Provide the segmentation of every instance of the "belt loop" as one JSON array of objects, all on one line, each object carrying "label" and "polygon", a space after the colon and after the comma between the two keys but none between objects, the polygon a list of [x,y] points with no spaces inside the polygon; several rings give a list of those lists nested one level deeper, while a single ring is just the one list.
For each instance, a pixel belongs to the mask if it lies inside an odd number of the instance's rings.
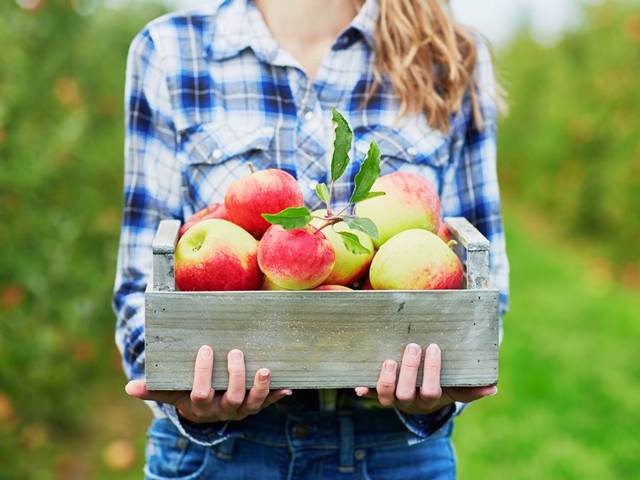
[{"label": "belt loop", "polygon": [[343,473],[350,473],[355,471],[354,458],[354,427],[353,412],[349,410],[338,411],[339,433],[339,453],[340,461],[338,470]]},{"label": "belt loop", "polygon": [[236,437],[230,437],[218,445],[216,451],[216,456],[221,459],[227,460],[231,460],[233,458],[233,454],[236,441]]}]

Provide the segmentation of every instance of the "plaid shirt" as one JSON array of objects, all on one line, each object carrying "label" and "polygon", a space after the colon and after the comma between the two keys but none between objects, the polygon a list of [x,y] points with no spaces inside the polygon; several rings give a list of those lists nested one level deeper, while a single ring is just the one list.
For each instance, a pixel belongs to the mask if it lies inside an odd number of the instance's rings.
[{"label": "plaid shirt", "polygon": [[[113,305],[117,316],[116,338],[128,378],[144,378],[144,293],[152,266],[151,242],[160,219],[183,219],[213,202],[222,202],[226,189],[234,180],[246,174],[249,160],[259,169],[279,167],[298,178],[309,207],[321,207],[314,191],[316,183],[328,181],[332,139],[331,108],[336,106],[345,116],[354,130],[353,163],[334,189],[336,206],[346,204],[353,185],[353,179],[371,141],[376,140],[382,152],[382,175],[398,170],[419,173],[433,182],[441,196],[443,216],[466,216],[491,241],[491,271],[493,284],[501,290],[501,314],[507,306],[508,272],[496,169],[496,108],[493,100],[494,82],[490,56],[485,46],[479,43],[478,75],[481,107],[486,123],[481,130],[474,125],[468,97],[459,112],[453,115],[447,135],[430,127],[422,114],[407,114],[396,122],[400,104],[387,81],[364,108],[359,108],[373,79],[372,56],[373,37],[379,8],[377,0],[367,0],[348,28],[343,31],[325,57],[315,79],[310,81],[296,60],[278,46],[251,0],[226,0],[197,11],[167,15],[151,23],[132,42],[127,66],[124,210]],[[175,410],[163,405],[164,413],[176,420]],[[196,437],[200,442],[214,434]]]}]

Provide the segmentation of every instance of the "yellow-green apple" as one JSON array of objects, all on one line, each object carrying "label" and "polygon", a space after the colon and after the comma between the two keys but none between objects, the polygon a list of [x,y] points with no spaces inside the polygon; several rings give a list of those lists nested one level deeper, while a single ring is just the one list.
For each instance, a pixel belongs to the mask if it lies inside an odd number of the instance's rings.
[{"label": "yellow-green apple", "polygon": [[379,239],[374,242],[377,248],[396,234],[406,230],[417,228],[434,232],[438,230],[440,215],[440,203],[437,192],[428,180],[416,174],[404,172],[396,172],[378,178],[372,186],[371,192],[384,192],[385,195],[364,200],[356,205],[355,212],[357,216],[370,218],[377,226],[379,233]]},{"label": "yellow-green apple", "polygon": [[257,258],[258,242],[247,232],[240,227],[228,221],[219,219],[208,219],[200,222],[190,228],[178,241],[175,254],[175,275],[176,285],[179,290],[188,291],[258,290],[261,286],[263,277],[258,265]]},{"label": "yellow-green apple", "polygon": [[279,291],[288,290],[284,288],[279,286],[273,282],[267,277],[265,276],[263,281],[262,290],[269,291]]},{"label": "yellow-green apple", "polygon": [[258,249],[258,265],[269,281],[285,289],[292,290],[304,290],[311,289],[323,283],[333,269],[335,262],[335,253],[331,244],[324,235],[312,226],[308,226],[303,229],[286,230],[278,225],[274,225],[269,228],[260,241]]},{"label": "yellow-green apple", "polygon": [[270,225],[262,216],[262,214],[275,214],[287,208],[303,206],[303,195],[299,186],[293,176],[284,171],[276,169],[267,169],[265,170],[257,171],[232,183],[225,196],[225,204],[228,211],[229,220],[245,229],[257,239],[261,238]]},{"label": "yellow-green apple", "polygon": [[370,268],[370,278],[373,288],[379,290],[420,290],[457,289],[461,287],[463,276],[463,266],[456,254],[436,235],[426,230],[418,229],[411,229],[399,233],[386,242],[375,255]]},{"label": "yellow-green apple", "polygon": [[326,284],[320,286],[313,289],[315,291],[351,291],[352,289],[342,285],[332,285]]},{"label": "yellow-green apple", "polygon": [[203,220],[210,219],[221,219],[228,220],[228,213],[225,205],[220,203],[214,203],[209,206],[195,213],[187,219],[180,229],[179,236],[180,237],[190,228],[194,225]]},{"label": "yellow-green apple", "polygon": [[[325,284],[348,285],[353,283],[365,274],[372,260],[374,251],[372,239],[366,234],[360,231],[350,229],[343,221],[334,225],[324,228],[322,231],[331,244],[335,252],[336,258],[334,267],[328,278],[324,282]],[[353,253],[345,247],[342,238],[338,232],[348,232],[357,235],[362,246],[368,249],[370,253],[356,254]],[[319,218],[314,218],[311,224],[319,229],[325,222]],[[327,210],[317,210],[311,214],[315,217],[325,217]]]}]

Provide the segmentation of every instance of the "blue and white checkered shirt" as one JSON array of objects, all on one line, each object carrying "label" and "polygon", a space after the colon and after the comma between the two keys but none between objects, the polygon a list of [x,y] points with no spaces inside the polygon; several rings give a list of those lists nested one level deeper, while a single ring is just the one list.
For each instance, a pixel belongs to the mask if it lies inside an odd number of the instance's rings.
[{"label": "blue and white checkered shirt", "polygon": [[[223,201],[225,191],[232,181],[248,173],[247,162],[252,162],[258,169],[277,168],[288,171],[298,179],[310,209],[321,207],[313,189],[318,182],[328,182],[332,139],[331,108],[335,107],[346,116],[354,132],[353,163],[334,190],[337,207],[347,202],[356,172],[370,142],[375,139],[382,151],[382,174],[400,170],[414,172],[429,178],[438,188],[444,216],[465,216],[491,241],[491,280],[501,293],[501,313],[507,309],[508,271],[496,168],[496,116],[492,63],[486,46],[479,44],[478,77],[485,125],[479,130],[474,124],[468,99],[452,118],[450,131],[446,134],[429,127],[424,114],[409,114],[396,121],[400,103],[387,82],[364,108],[360,107],[373,78],[373,39],[379,7],[377,0],[367,0],[348,28],[343,31],[324,58],[315,79],[309,79],[298,62],[275,42],[255,5],[249,0],[226,0],[197,11],[169,15],[153,21],[133,40],[128,59],[126,93],[126,126],[124,210],[113,305],[117,316],[116,338],[128,378],[144,377],[144,293],[152,266],[151,242],[160,219],[173,218],[182,220],[211,203]],[[162,410],[176,421],[175,410],[164,405]],[[203,443],[217,434],[209,432],[196,438]]]}]

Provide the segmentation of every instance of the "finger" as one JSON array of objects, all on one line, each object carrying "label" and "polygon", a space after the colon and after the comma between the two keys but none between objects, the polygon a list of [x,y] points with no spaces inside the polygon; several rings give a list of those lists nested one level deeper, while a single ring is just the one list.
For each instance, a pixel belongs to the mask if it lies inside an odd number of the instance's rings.
[{"label": "finger", "polygon": [[243,352],[237,349],[229,351],[228,358],[228,366],[229,380],[227,390],[221,400],[220,406],[224,412],[229,413],[237,411],[242,404],[244,400],[246,392],[246,373]]},{"label": "finger", "polygon": [[416,390],[418,371],[420,363],[422,350],[418,344],[410,343],[405,349],[403,356],[395,394],[397,399],[402,403],[413,403],[416,397]]},{"label": "finger", "polygon": [[214,395],[214,391],[211,386],[214,358],[214,353],[211,347],[205,345],[200,348],[196,357],[194,372],[194,379],[190,396],[193,413],[197,416],[205,414],[210,409]]},{"label": "finger", "polygon": [[437,344],[430,344],[426,350],[424,364],[423,381],[420,390],[420,400],[429,405],[433,405],[439,400],[442,395],[442,390],[440,384],[441,362],[441,351]]},{"label": "finger", "polygon": [[357,387],[354,389],[357,396],[360,397],[365,397],[370,394],[369,393],[370,389],[367,387]]},{"label": "finger", "polygon": [[383,364],[376,386],[379,401],[382,406],[390,406],[394,404],[395,400],[396,375],[397,373],[397,363],[393,360],[386,360]]},{"label": "finger", "polygon": [[144,380],[132,380],[125,387],[125,392],[129,395],[138,399],[156,401],[162,403],[167,403],[174,404],[180,397],[184,395],[184,392],[154,391],[150,391],[146,389],[146,384]]},{"label": "finger", "polygon": [[282,389],[271,392],[263,403],[262,406],[263,409],[274,403],[275,403],[285,397],[292,395],[294,393],[289,389]]},{"label": "finger", "polygon": [[453,387],[444,389],[444,393],[454,401],[458,401],[467,403],[487,397],[497,395],[497,386],[486,386],[484,387]]},{"label": "finger", "polygon": [[270,376],[270,370],[263,368],[256,372],[253,386],[247,395],[241,410],[241,414],[247,415],[251,415],[259,412],[264,402],[269,394]]}]

